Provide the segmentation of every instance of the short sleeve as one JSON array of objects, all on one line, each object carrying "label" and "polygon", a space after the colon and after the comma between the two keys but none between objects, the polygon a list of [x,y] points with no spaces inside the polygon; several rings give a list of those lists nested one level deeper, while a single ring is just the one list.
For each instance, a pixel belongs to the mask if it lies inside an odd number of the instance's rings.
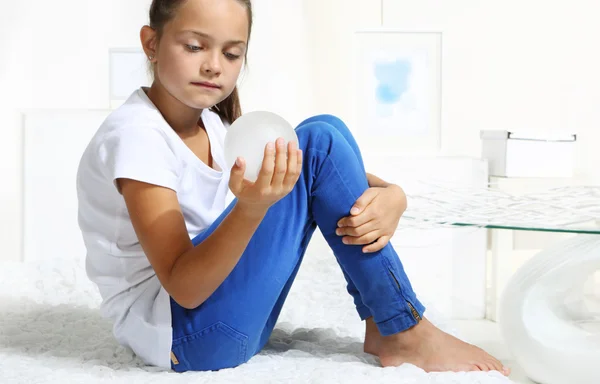
[{"label": "short sleeve", "polygon": [[168,188],[177,191],[179,163],[175,154],[169,145],[165,136],[159,129],[146,126],[138,126],[119,129],[108,133],[100,144],[99,153],[106,175],[114,182],[120,178],[131,179]]}]

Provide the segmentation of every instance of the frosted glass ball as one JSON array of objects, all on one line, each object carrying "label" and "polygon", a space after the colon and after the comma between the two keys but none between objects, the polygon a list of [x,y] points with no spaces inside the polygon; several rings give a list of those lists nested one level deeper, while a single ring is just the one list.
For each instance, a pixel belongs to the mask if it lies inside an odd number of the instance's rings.
[{"label": "frosted glass ball", "polygon": [[243,157],[246,162],[246,167],[244,178],[255,183],[262,165],[265,148],[268,142],[274,142],[280,137],[284,138],[287,147],[287,143],[294,141],[298,147],[298,138],[294,129],[286,120],[277,114],[265,111],[254,111],[243,115],[232,123],[226,134],[224,146],[225,158],[229,172],[234,165],[235,161],[238,157]]}]

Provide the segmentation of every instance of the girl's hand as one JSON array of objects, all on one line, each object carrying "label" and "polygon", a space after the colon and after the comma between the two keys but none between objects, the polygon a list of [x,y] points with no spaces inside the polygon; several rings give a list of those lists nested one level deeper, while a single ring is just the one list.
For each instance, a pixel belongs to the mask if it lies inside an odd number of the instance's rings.
[{"label": "girl's hand", "polygon": [[343,236],[344,244],[359,245],[369,244],[363,248],[363,252],[368,253],[377,251],[383,248],[389,241],[393,235],[398,225],[400,218],[406,209],[407,205],[406,196],[401,188],[396,185],[391,185],[387,187],[381,187],[369,188],[356,202],[351,211],[351,216],[342,218],[338,223],[338,228],[336,232],[339,236]]},{"label": "girl's hand", "polygon": [[244,209],[247,213],[254,215],[264,215],[270,206],[277,202],[292,190],[299,177],[302,167],[302,151],[296,148],[295,142],[288,143],[287,154],[284,139],[280,138],[274,143],[270,143],[266,145],[261,169],[257,179],[254,183],[244,179],[246,164],[243,158],[238,158],[231,171],[229,184],[229,188],[238,200],[237,205]]}]

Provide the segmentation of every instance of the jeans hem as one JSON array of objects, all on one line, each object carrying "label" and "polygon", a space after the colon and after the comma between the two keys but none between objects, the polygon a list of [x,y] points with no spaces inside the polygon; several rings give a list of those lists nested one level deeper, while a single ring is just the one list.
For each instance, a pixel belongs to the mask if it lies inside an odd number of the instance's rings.
[{"label": "jeans hem", "polygon": [[377,323],[376,324],[381,335],[383,336],[387,336],[408,330],[417,324],[418,320],[414,318],[412,314],[407,314],[403,313],[396,316],[388,320]]},{"label": "jeans hem", "polygon": [[364,305],[361,305],[356,308],[361,320],[363,320],[363,321],[370,317],[372,317],[372,314],[369,308]]},{"label": "jeans hem", "polygon": [[412,304],[413,302],[414,307],[418,313],[421,318],[422,318],[426,308],[419,300],[414,297],[414,291],[413,294],[413,298],[411,301]]}]

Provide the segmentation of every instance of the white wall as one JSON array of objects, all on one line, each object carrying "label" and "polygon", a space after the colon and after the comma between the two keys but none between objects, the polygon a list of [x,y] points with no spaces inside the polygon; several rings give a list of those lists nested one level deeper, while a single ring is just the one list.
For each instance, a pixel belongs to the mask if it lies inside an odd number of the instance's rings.
[{"label": "white wall", "polygon": [[138,46],[140,28],[146,17],[148,0],[110,0],[98,1],[64,0],[48,1],[37,0],[24,2],[5,2],[2,13],[7,23],[1,23],[0,44],[1,60],[0,83],[3,91],[0,96],[0,173],[0,241],[3,245],[0,259],[19,260],[21,251],[22,225],[22,133],[21,112],[28,109],[47,108],[108,108],[108,47],[123,47]]},{"label": "white wall", "polygon": [[[383,0],[383,21],[378,15],[379,1],[362,1],[361,14],[358,19],[349,14],[350,8],[345,0],[329,0],[323,6],[312,1],[312,29],[320,38],[312,41],[316,56],[316,83],[327,84],[317,94],[318,110],[336,112],[350,122],[354,120],[351,88],[352,74],[349,67],[352,33],[355,27],[369,28],[378,27],[408,31],[443,31],[442,138],[442,151],[448,155],[480,156],[479,129],[498,129],[544,131],[574,131],[579,134],[576,172],[578,176],[600,178],[600,153],[596,149],[600,139],[600,71],[600,51],[598,47],[600,3],[586,0],[563,1],[523,0],[492,1],[470,0],[441,1]],[[340,14],[340,19],[332,20],[334,13]]]},{"label": "white wall", "polygon": [[256,110],[268,110],[285,116],[291,124],[297,124],[314,110],[314,94],[318,90],[312,87],[312,69],[310,65],[311,52],[310,47],[308,22],[305,9],[305,0],[256,0],[253,2],[254,24],[249,48],[248,65],[240,79],[240,96],[244,112]]},{"label": "white wall", "polygon": [[445,46],[444,67],[444,122],[443,139],[445,151],[453,153],[479,155],[478,129],[523,129],[537,131],[575,131],[580,135],[576,171],[579,176],[598,177],[600,173],[596,165],[600,163],[600,153],[596,150],[600,139],[600,111],[598,107],[600,100],[600,52],[597,39],[600,29],[596,16],[600,13],[600,2],[586,0],[530,1],[508,0],[499,2],[470,0],[461,2],[384,0],[384,24],[391,27],[414,28],[435,27],[443,29]]},{"label": "white wall", "polygon": [[[139,48],[139,29],[146,23],[150,0],[57,0],[53,1],[31,0],[3,4],[0,27],[0,135],[0,242],[3,246],[0,252],[0,260],[17,260],[21,259],[22,245],[22,112],[31,109],[74,109],[105,109],[110,107],[108,83],[108,48]],[[295,123],[310,113],[313,103],[310,86],[310,74],[306,38],[307,23],[303,20],[304,2],[297,0],[255,0],[255,28],[249,58],[250,66],[240,86],[244,110],[269,109],[282,114]]]},{"label": "white wall", "polygon": [[[434,30],[444,32],[442,138],[443,153],[449,155],[480,156],[479,129],[575,130],[579,135],[577,173],[582,176],[599,178],[600,153],[595,149],[600,140],[600,90],[600,57],[595,39],[600,35],[600,26],[593,18],[600,13],[598,2],[581,0],[548,2],[540,0],[491,2],[474,0],[434,1],[383,0],[383,9],[379,0],[255,0],[256,23],[250,55],[250,70],[241,84],[244,110],[269,109],[282,114],[295,124],[306,115],[323,112],[334,113],[353,124],[352,33],[358,28],[386,27],[407,30]],[[0,28],[0,190],[0,241],[3,245],[0,259],[19,260],[21,251],[22,161],[21,110],[35,108],[108,108],[108,47],[139,47],[139,28],[146,22],[149,0],[54,0],[4,3]]]}]

